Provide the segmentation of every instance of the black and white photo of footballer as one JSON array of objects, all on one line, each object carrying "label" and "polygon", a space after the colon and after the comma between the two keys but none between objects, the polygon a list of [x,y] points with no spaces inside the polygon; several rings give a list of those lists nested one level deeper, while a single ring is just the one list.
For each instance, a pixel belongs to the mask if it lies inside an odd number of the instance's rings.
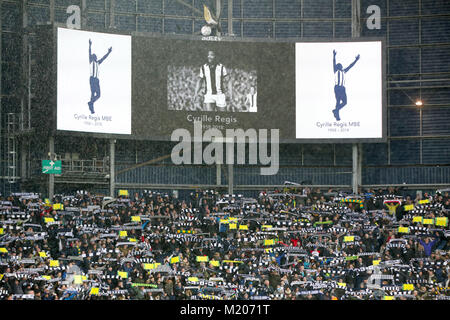
[{"label": "black and white photo of footballer", "polygon": [[[168,66],[168,110],[200,111],[229,112],[256,112],[256,100],[257,74],[255,70],[248,71],[237,68],[233,69],[220,63],[216,57],[216,53],[212,50],[207,50],[207,62],[199,66]],[[249,100],[249,94],[251,94],[253,100]]]}]

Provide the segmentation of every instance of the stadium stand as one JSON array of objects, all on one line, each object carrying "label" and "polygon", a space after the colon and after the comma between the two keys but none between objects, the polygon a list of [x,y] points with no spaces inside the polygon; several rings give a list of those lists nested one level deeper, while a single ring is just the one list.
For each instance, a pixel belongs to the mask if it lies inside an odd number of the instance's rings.
[{"label": "stadium stand", "polygon": [[[450,196],[447,192],[415,198],[401,196],[399,190],[368,190],[363,196],[357,197],[339,192],[305,188],[299,192],[261,192],[258,198],[246,198],[241,195],[221,195],[213,190],[193,192],[188,201],[175,199],[167,194],[149,191],[128,196],[126,191],[116,199],[96,196],[83,190],[73,195],[57,195],[53,204],[35,194],[25,193],[14,194],[1,201],[1,231],[0,246],[1,290],[3,299],[82,300],[114,299],[197,300],[207,299],[230,300],[312,300],[388,300],[448,300],[450,275],[449,270],[448,223]],[[396,210],[388,210],[391,203],[396,203]]]}]

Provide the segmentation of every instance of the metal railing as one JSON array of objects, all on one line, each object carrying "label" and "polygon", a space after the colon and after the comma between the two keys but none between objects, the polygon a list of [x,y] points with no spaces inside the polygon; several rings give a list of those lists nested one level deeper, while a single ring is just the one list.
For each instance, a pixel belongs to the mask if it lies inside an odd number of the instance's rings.
[{"label": "metal railing", "polygon": [[97,173],[102,174],[109,173],[109,165],[106,161],[102,159],[81,160],[65,159],[61,159],[62,170],[62,174],[69,173]]}]

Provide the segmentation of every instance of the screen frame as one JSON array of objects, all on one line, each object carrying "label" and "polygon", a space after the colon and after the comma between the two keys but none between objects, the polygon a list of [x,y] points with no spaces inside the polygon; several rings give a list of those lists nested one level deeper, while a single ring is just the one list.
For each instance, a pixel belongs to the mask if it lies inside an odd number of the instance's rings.
[{"label": "screen frame", "polygon": [[300,41],[295,42],[298,43],[313,43],[346,42],[344,43],[353,42],[381,42],[381,84],[382,94],[381,92],[382,114],[381,118],[382,124],[382,136],[379,138],[339,138],[335,139],[329,138],[316,138],[294,139],[283,139],[283,142],[290,143],[367,143],[383,143],[387,142],[387,83],[386,79],[387,73],[387,67],[386,52],[387,48],[386,43],[386,39],[381,37],[357,37],[353,38],[338,39],[314,38],[310,38]]},{"label": "screen frame", "polygon": [[[378,138],[340,138],[336,139],[328,138],[310,138],[306,139],[288,138],[280,138],[280,143],[290,143],[305,144],[320,143],[332,144],[355,143],[386,143],[388,139],[387,134],[387,83],[386,79],[387,73],[387,49],[385,37],[366,37],[344,38],[320,38],[316,37],[306,38],[285,38],[279,39],[236,37],[223,36],[219,37],[211,36],[167,34],[134,31],[128,32],[107,29],[91,28],[76,29],[77,30],[83,31],[131,36],[132,45],[131,50],[133,50],[133,37],[142,37],[155,38],[169,40],[187,40],[204,41],[237,42],[276,43],[293,43],[295,49],[295,43],[306,43],[317,42],[321,43],[338,42],[381,42],[382,86],[382,137]],[[131,124],[131,134],[120,134],[62,130],[57,128],[57,88],[53,88],[54,92],[52,99],[53,108],[50,113],[52,116],[52,125],[50,134],[57,136],[64,136],[87,137],[103,139],[114,139],[144,141],[160,141],[171,142],[170,136],[152,136],[152,137],[137,135],[133,133],[133,121]],[[58,32],[58,28],[70,29],[65,24],[55,23],[51,26],[53,30],[53,67],[52,74],[56,87],[57,82]],[[133,115],[134,108],[132,103],[131,108],[131,114]],[[131,86],[131,94],[133,98],[133,86]],[[295,93],[295,80],[292,84]],[[296,110],[295,104],[292,110]]]}]

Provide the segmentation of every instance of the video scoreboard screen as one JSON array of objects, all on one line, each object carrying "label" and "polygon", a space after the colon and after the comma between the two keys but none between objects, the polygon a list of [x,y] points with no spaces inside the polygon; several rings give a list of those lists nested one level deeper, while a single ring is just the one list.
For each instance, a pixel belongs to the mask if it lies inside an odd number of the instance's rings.
[{"label": "video scoreboard screen", "polygon": [[131,99],[132,95],[131,80],[132,53],[131,42],[131,36],[100,33],[58,28],[57,35],[57,130],[118,134],[131,134]]},{"label": "video scoreboard screen", "polygon": [[145,35],[124,35],[57,28],[56,46],[57,64],[57,89],[56,128],[58,132],[79,132],[112,135],[118,138],[160,140],[169,140],[175,129],[186,129],[189,133],[194,133],[194,123],[201,121],[203,130],[214,128],[225,134],[227,129],[279,129],[280,142],[338,142],[365,141],[380,142],[385,139],[384,49],[382,40],[300,42],[286,41],[238,40],[207,41],[196,38],[160,37]]},{"label": "video scoreboard screen", "polygon": [[361,139],[366,138],[379,139],[383,137],[383,112],[382,49],[381,42],[365,42],[295,43],[296,63],[296,107],[295,111],[296,125],[296,139]]}]

